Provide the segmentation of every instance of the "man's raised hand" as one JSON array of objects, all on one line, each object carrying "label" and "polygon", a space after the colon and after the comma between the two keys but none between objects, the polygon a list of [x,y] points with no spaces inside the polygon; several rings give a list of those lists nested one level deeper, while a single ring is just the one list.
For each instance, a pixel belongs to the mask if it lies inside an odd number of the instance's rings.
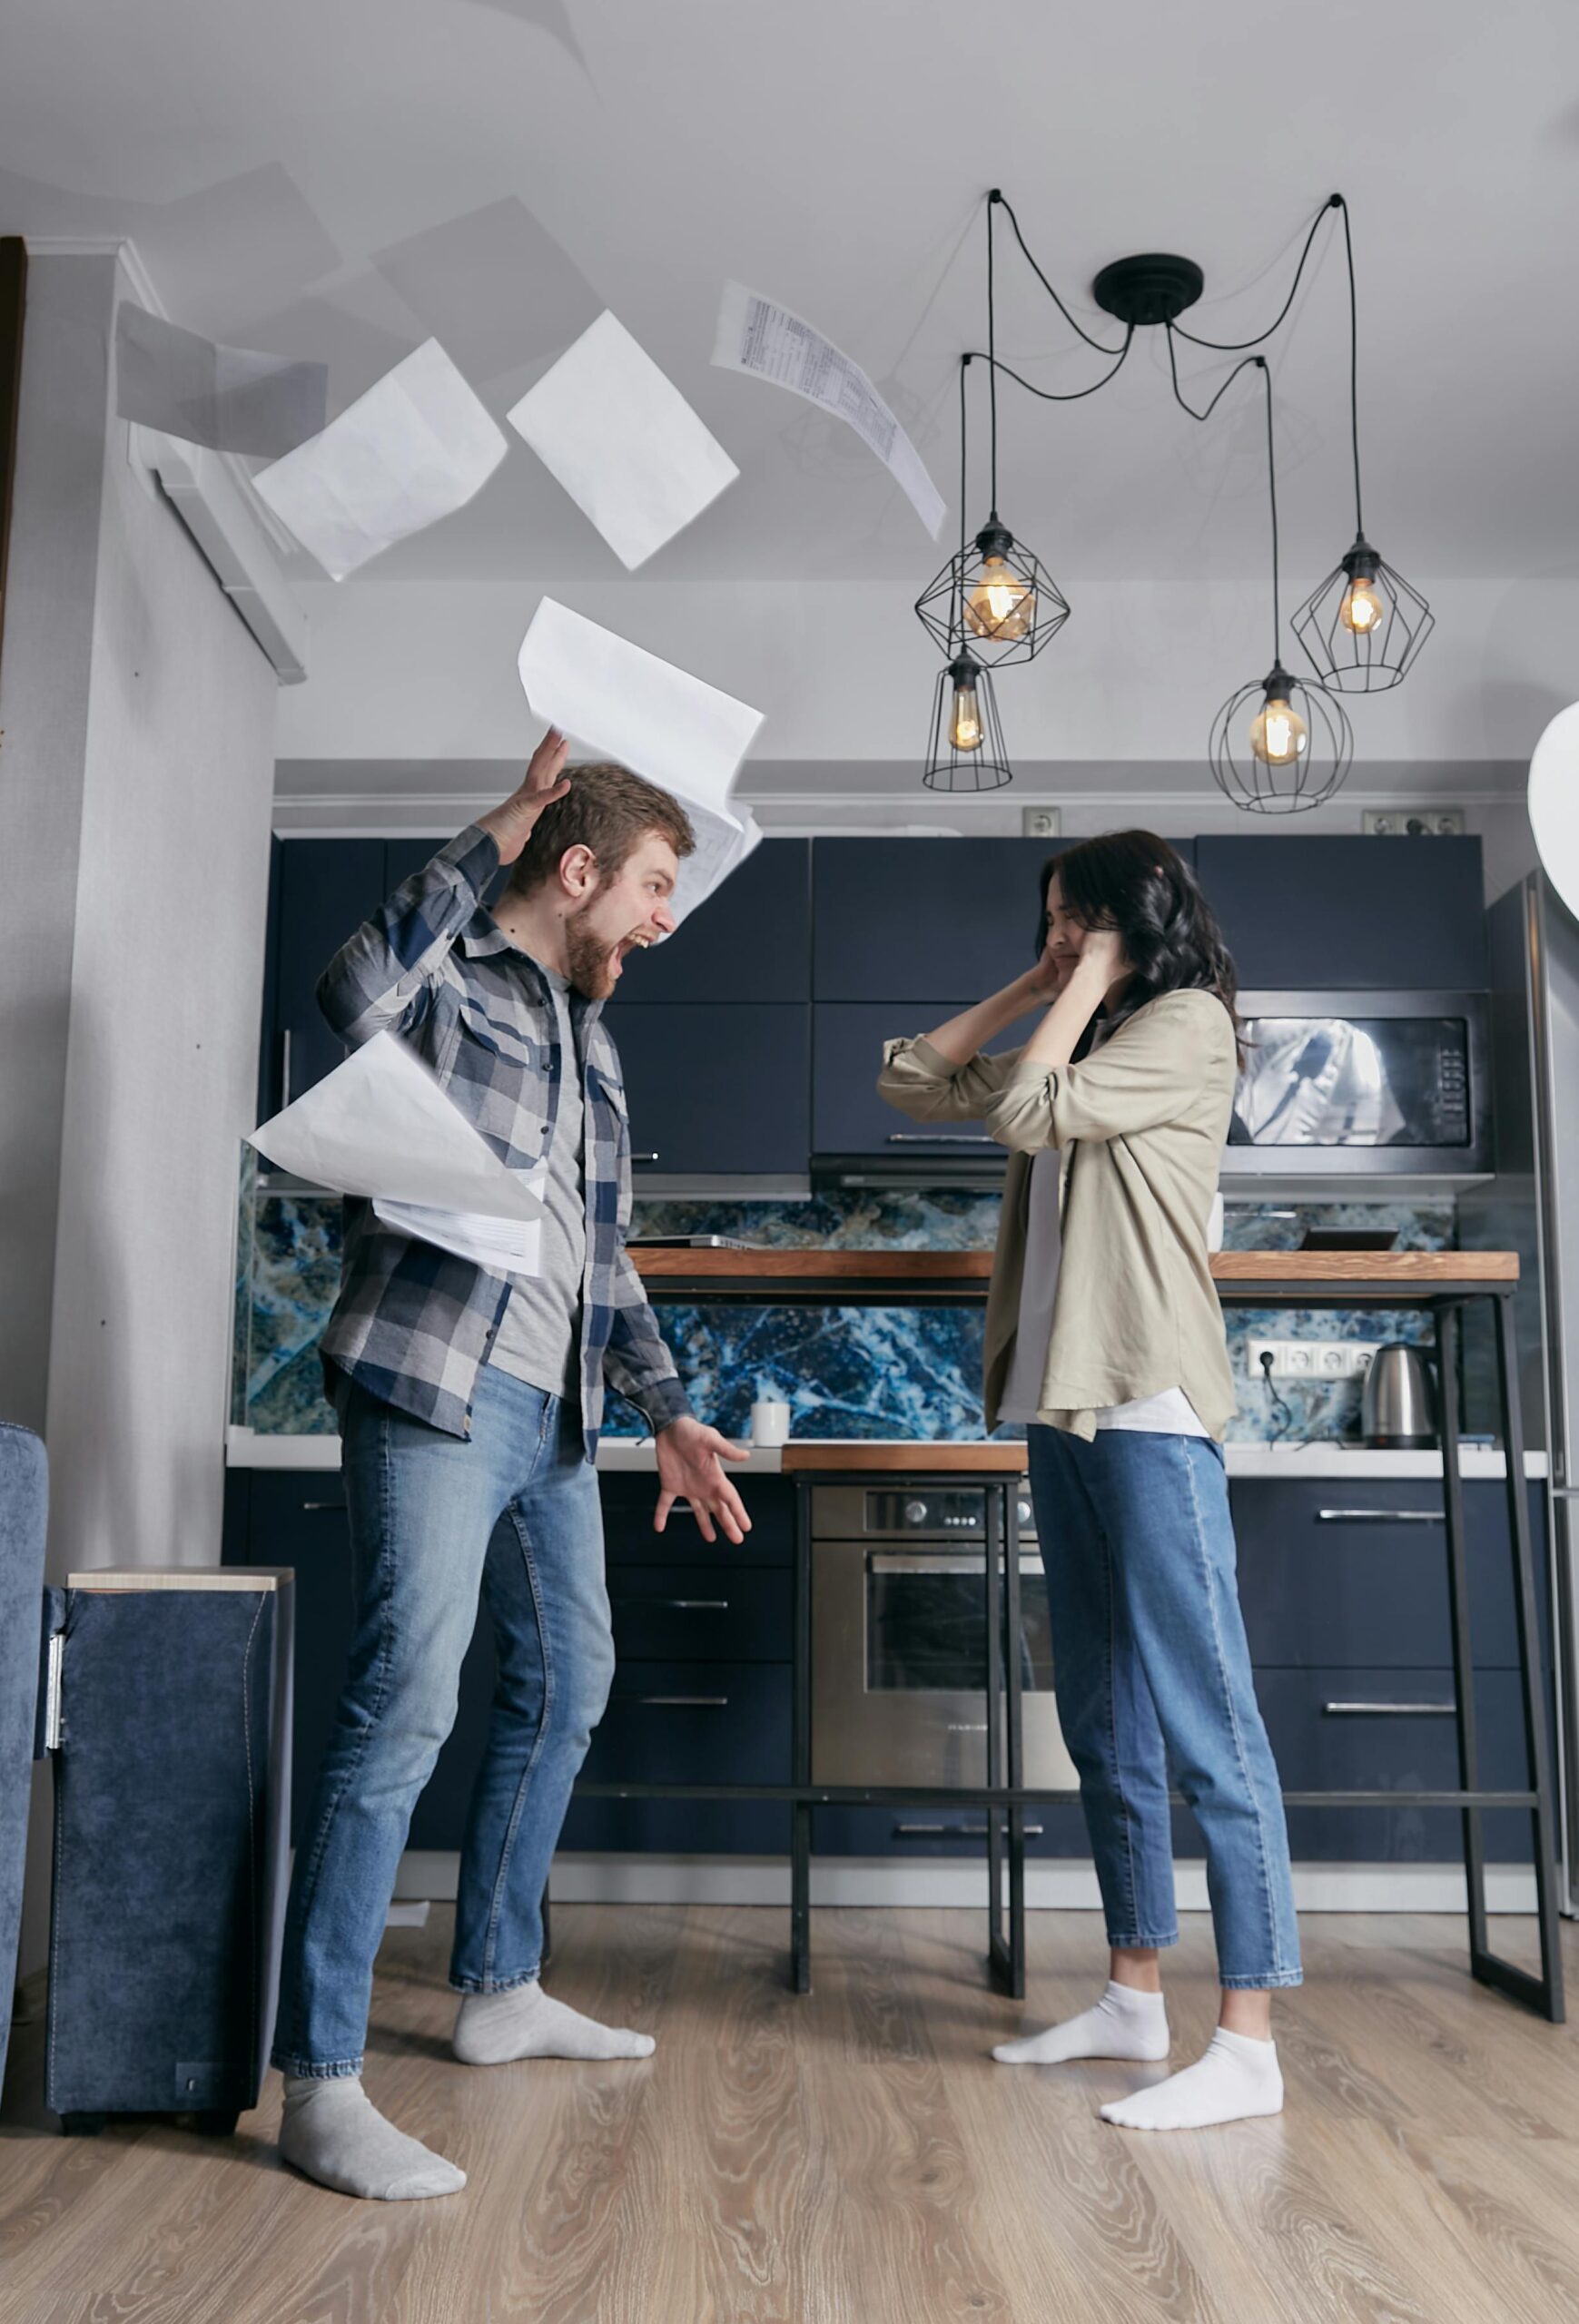
[{"label": "man's raised hand", "polygon": [[563,773],[568,748],[567,738],[557,729],[550,726],[532,756],[520,786],[500,806],[479,818],[479,826],[495,837],[501,864],[508,865],[520,855],[541,812],[567,793],[572,785]]}]

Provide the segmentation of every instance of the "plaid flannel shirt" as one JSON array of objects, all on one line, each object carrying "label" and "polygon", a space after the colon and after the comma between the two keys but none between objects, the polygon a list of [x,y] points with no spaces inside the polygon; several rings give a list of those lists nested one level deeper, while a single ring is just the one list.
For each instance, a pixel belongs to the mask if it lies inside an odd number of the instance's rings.
[{"label": "plaid flannel shirt", "polygon": [[[530,1169],[548,1150],[564,1073],[578,1065],[562,1055],[551,996],[537,964],[508,940],[480,901],[499,863],[493,837],[473,825],[447,844],[348,940],[320,980],[318,1000],[333,1029],[352,1047],[386,1029],[398,1034],[429,1067],[450,1099],[511,1169]],[[341,1287],[322,1343],[323,1357],[375,1396],[454,1436],[469,1435],[473,1393],[509,1297],[509,1281],[426,1243],[386,1229],[366,1200],[347,1198]],[[572,1016],[585,1063],[585,1173],[587,1236],[581,1312],[580,1387],[587,1458],[596,1455],[606,1377],[660,1429],[691,1410],[623,1239],[630,1219],[629,1130],[618,1056],[597,1004],[572,994]]]}]

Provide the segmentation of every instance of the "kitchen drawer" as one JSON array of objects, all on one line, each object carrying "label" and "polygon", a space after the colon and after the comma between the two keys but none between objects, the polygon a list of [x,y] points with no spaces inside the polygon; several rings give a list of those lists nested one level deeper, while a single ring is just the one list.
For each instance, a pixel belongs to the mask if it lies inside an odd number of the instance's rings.
[{"label": "kitchen drawer", "polygon": [[739,1564],[794,1566],[796,1490],[793,1480],[772,1474],[746,1477],[736,1472],[735,1478],[751,1520],[751,1531],[741,1544],[731,1543],[718,1530],[711,1545],[703,1538],[696,1519],[687,1509],[672,1511],[664,1534],[654,1531],[653,1521],[659,1487],[656,1473],[607,1472],[600,1478],[607,1565],[687,1565]]},{"label": "kitchen drawer", "polygon": [[[1229,1488],[1239,1549],[1239,1591],[1253,1661],[1258,1666],[1371,1665],[1416,1668],[1450,1665],[1452,1657],[1445,1531],[1439,1490],[1431,1480],[1333,1481],[1239,1479]],[[1473,1643],[1477,1668],[1517,1668],[1517,1636],[1505,1489],[1500,1482],[1474,1481],[1464,1486]],[[1543,1487],[1528,1488],[1544,1661],[1550,1659]]]},{"label": "kitchen drawer", "polygon": [[794,1578],[791,1569],[638,1566],[612,1567],[607,1577],[617,1651],[620,1661],[664,1659],[756,1662],[788,1661],[792,1655]]},{"label": "kitchen drawer", "polygon": [[[1284,1790],[1453,1788],[1459,1783],[1452,1669],[1347,1666],[1257,1673],[1258,1694]],[[1459,1811],[1404,1808],[1311,1808],[1289,1810],[1290,1846],[1295,1860],[1452,1861],[1462,1856]],[[1477,1672],[1475,1690],[1480,1784],[1488,1788],[1521,1789],[1528,1787],[1518,1675],[1506,1669]],[[1493,1811],[1483,1817],[1488,1858],[1495,1862],[1528,1860],[1531,1820],[1526,1811]],[[1445,1710],[1416,1712],[1400,1706],[1447,1706]]]},{"label": "kitchen drawer", "polygon": [[587,1780],[646,1782],[777,1782],[790,1779],[792,1677],[789,1664],[630,1659],[617,1666],[608,1708],[595,1735],[583,1771]]},{"label": "kitchen drawer", "polygon": [[[985,1862],[984,1811],[979,1807],[953,1807],[943,1802],[920,1807],[817,1807],[814,1812],[814,1849],[817,1854],[923,1862]],[[1082,1814],[1077,1805],[1036,1807],[1026,1812],[1028,1855],[1038,1857],[1087,1857],[1090,1851]]]}]

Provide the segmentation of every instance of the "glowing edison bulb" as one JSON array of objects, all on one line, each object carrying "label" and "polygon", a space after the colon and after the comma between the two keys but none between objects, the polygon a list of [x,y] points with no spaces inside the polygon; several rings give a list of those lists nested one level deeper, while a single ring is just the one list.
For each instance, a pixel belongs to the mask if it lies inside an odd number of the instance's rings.
[{"label": "glowing edison bulb", "polygon": [[1308,728],[1285,698],[1271,694],[1250,726],[1249,745],[1255,756],[1268,765],[1278,767],[1296,763],[1307,747]]},{"label": "glowing edison bulb", "polygon": [[1029,584],[1013,572],[1001,556],[990,555],[984,559],[981,575],[966,598],[965,621],[972,632],[980,636],[1000,640],[1019,639],[1028,635],[1035,615],[1035,593]]},{"label": "glowing edison bulb", "polygon": [[951,743],[957,751],[971,751],[980,747],[982,741],[982,729],[975,685],[968,681],[955,680],[951,726]]},{"label": "glowing edison bulb", "polygon": [[1382,620],[1386,610],[1385,601],[1375,578],[1357,574],[1352,577],[1340,605],[1339,617],[1345,628],[1358,635],[1367,635],[1375,631]]}]

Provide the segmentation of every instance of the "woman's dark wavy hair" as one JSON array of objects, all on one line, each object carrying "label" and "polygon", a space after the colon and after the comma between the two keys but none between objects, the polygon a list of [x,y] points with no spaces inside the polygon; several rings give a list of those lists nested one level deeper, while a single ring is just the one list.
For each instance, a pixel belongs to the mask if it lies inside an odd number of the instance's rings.
[{"label": "woman's dark wavy hair", "polygon": [[1160,995],[1183,989],[1213,992],[1229,1012],[1243,1058],[1234,965],[1215,919],[1189,868],[1169,842],[1144,830],[1104,833],[1076,844],[1044,865],[1041,873],[1038,953],[1045,947],[1047,894],[1056,872],[1066,911],[1081,929],[1115,931],[1135,971],[1112,1020],[1118,1024]]}]

